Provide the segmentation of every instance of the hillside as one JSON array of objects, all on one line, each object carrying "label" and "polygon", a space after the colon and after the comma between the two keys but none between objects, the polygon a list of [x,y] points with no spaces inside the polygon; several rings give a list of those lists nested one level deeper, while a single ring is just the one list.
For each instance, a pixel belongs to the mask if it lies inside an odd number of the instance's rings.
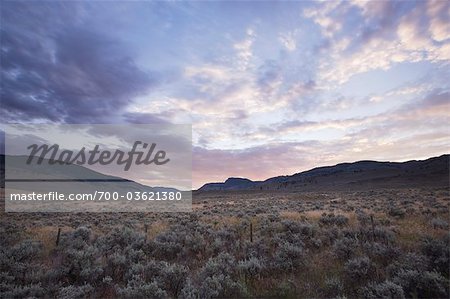
[{"label": "hillside", "polygon": [[[144,191],[149,192],[176,191],[176,189],[163,187],[150,187],[131,180],[115,176],[107,175],[82,166],[73,164],[69,165],[61,165],[55,164],[50,167],[44,165],[48,164],[45,158],[42,165],[31,164],[31,165],[24,163],[28,157],[24,156],[10,156],[0,155],[0,174],[2,178],[6,175],[5,180],[11,182],[10,186],[15,183],[21,186],[25,186],[21,181],[48,182],[55,182],[54,186],[61,186],[61,188],[65,188],[69,186],[81,186],[82,190],[86,192],[93,192],[102,188],[108,189],[110,191]],[[7,157],[7,163],[8,171],[5,175],[5,157]],[[33,184],[33,187],[39,186],[39,184]],[[47,184],[42,188],[47,188]],[[73,190],[78,187],[72,187]]]},{"label": "hillside", "polygon": [[288,176],[281,176],[270,178],[264,181],[252,181],[248,179],[240,178],[231,178],[222,183],[208,183],[201,187],[198,191],[243,190],[281,190],[304,191],[337,190],[354,190],[384,188],[432,187],[433,186],[449,186],[449,154],[440,156],[418,161],[395,162],[360,161],[352,163],[343,163],[332,166],[320,167]]}]

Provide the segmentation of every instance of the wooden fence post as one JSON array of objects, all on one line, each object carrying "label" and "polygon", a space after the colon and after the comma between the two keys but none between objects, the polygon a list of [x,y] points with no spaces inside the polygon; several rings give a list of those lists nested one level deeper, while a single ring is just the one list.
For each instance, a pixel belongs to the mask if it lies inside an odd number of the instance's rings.
[{"label": "wooden fence post", "polygon": [[147,223],[144,224],[145,236],[145,245],[147,243],[147,239],[148,225]]},{"label": "wooden fence post", "polygon": [[374,219],[373,214],[370,215],[372,230],[372,240],[374,243],[375,239],[375,232]]},{"label": "wooden fence post", "polygon": [[61,231],[61,230],[60,226],[58,229],[56,241],[56,246],[60,245],[59,244]]}]

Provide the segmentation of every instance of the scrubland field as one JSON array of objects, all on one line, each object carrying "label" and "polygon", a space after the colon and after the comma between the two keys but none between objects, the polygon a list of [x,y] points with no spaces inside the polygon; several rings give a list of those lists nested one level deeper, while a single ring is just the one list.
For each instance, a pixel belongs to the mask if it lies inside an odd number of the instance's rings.
[{"label": "scrubland field", "polygon": [[46,214],[38,213],[18,214],[1,212],[0,239],[0,298],[7,298],[172,298],[259,297],[306,298],[449,298],[449,188],[427,189],[387,189],[345,192],[200,192],[194,193],[194,212],[185,214],[119,213]]}]

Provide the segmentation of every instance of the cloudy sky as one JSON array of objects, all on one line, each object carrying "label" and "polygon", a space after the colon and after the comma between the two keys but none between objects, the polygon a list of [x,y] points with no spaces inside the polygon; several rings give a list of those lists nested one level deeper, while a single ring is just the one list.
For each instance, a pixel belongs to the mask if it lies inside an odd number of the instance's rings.
[{"label": "cloudy sky", "polygon": [[291,174],[314,167],[364,159],[400,161],[425,158],[447,153],[450,145],[450,1],[298,2],[59,2],[1,1],[1,119],[7,123],[179,123],[193,123],[193,188],[200,187],[204,182],[222,181],[231,176],[265,179],[276,175]]}]

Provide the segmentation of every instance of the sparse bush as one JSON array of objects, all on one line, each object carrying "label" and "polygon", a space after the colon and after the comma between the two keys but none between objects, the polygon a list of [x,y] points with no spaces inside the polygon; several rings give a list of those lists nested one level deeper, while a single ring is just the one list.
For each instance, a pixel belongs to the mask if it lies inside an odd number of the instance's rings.
[{"label": "sparse bush", "polygon": [[429,264],[428,258],[423,255],[415,253],[408,253],[400,258],[400,259],[390,264],[387,268],[387,273],[390,278],[395,277],[400,271],[415,270],[421,272],[427,271],[428,267],[428,262]]},{"label": "sparse bush", "polygon": [[431,220],[431,224],[434,229],[448,229],[449,227],[449,226],[448,222],[440,218],[434,218]]},{"label": "sparse bush", "polygon": [[347,260],[353,256],[354,255],[357,244],[355,240],[350,238],[344,237],[345,238],[338,239],[334,244],[332,249],[332,253],[339,259],[343,260]]},{"label": "sparse bush", "polygon": [[393,217],[402,218],[404,217],[406,213],[405,210],[397,207],[391,207],[388,211],[388,215],[389,215]]},{"label": "sparse bush", "polygon": [[133,276],[132,280],[129,280],[125,288],[117,287],[117,292],[120,297],[133,299],[142,298],[167,298],[168,296],[166,292],[159,287],[155,281],[149,282],[144,281],[141,277],[137,276]]},{"label": "sparse bush", "polygon": [[371,273],[373,269],[372,263],[368,257],[358,257],[348,261],[345,265],[344,269],[347,276],[355,281],[361,281],[365,280],[370,277]]},{"label": "sparse bush", "polygon": [[[92,215],[76,214],[76,222],[73,215],[63,215],[59,218],[45,217],[38,214],[8,216],[38,228],[37,233],[10,223],[0,216],[0,280],[0,298],[161,298],[274,297],[355,298],[449,298],[449,236],[441,237],[449,227],[444,223],[448,215],[448,199],[445,203],[432,192],[408,190],[403,193],[397,190],[342,193],[341,202],[329,204],[329,196],[318,197],[309,193],[294,194],[295,200],[290,200],[290,194],[281,194],[287,198],[275,203],[272,196],[248,201],[233,199],[233,204],[229,204],[226,199],[207,199],[207,206],[189,213],[136,214],[97,214],[92,221]],[[52,228],[41,242],[35,241],[48,231],[45,226],[76,227],[77,224],[96,223],[95,230],[83,225],[71,231],[64,229],[59,244],[55,247],[56,229]],[[396,219],[387,213],[392,207],[417,215],[417,221],[408,215],[407,221]],[[421,230],[411,240],[403,233],[404,225],[412,220]],[[161,229],[157,226],[144,236],[142,222],[147,223],[162,223]],[[356,225],[340,213],[355,210],[359,221]],[[431,236],[419,242],[413,241],[433,228]],[[327,210],[318,221],[315,216],[316,209]],[[253,224],[253,238],[250,242],[250,220]],[[323,281],[324,272],[333,275]],[[118,221],[126,225],[117,226]],[[434,219],[425,218],[422,213]]]},{"label": "sparse bush", "polygon": [[75,286],[71,285],[66,287],[61,288],[58,293],[58,298],[66,299],[87,298],[93,293],[94,289],[91,285],[87,284],[80,286]]},{"label": "sparse bush", "polygon": [[227,275],[220,274],[208,277],[203,281],[200,287],[199,292],[200,298],[207,298],[222,297],[220,298],[244,297],[247,295],[246,290],[244,286],[238,282],[234,281]]},{"label": "sparse bush", "polygon": [[238,265],[238,269],[246,278],[250,278],[258,276],[263,272],[265,264],[259,259],[255,257],[252,257],[246,260],[239,261]]},{"label": "sparse bush", "polygon": [[275,270],[282,271],[291,271],[298,270],[302,266],[306,265],[305,255],[305,251],[303,247],[299,246],[286,242],[284,242],[278,247],[273,258],[273,266]]},{"label": "sparse bush", "polygon": [[[27,239],[9,248],[7,247],[0,246],[0,268],[2,280],[5,284],[5,288],[9,290],[9,292],[16,292],[25,294],[38,292],[40,290],[39,277],[43,274],[42,267],[39,263],[40,258],[42,254],[42,243],[40,242],[29,240]],[[17,290],[10,290],[14,283],[20,283],[21,285],[17,287]]]},{"label": "sparse bush", "polygon": [[312,224],[303,222],[298,222],[290,220],[283,220],[282,222],[283,230],[286,231],[290,232],[292,234],[298,234],[304,237],[305,238],[309,238],[314,236],[315,232],[315,228]]},{"label": "sparse bush", "polygon": [[182,250],[182,243],[179,237],[176,232],[171,230],[157,236],[155,240],[149,244],[153,250],[153,254],[155,257],[169,261],[171,261],[177,258],[178,254],[180,254]]},{"label": "sparse bush", "polygon": [[348,218],[342,215],[335,215],[332,213],[326,214],[328,213],[324,213],[319,219],[319,222],[324,225],[330,225],[343,226],[348,224]]},{"label": "sparse bush", "polygon": [[395,234],[390,230],[384,227],[378,226],[376,226],[373,232],[372,232],[374,236],[375,240],[381,241],[385,243],[393,242],[395,238]]},{"label": "sparse bush", "polygon": [[356,213],[357,219],[359,222],[361,226],[365,226],[369,224],[370,222],[370,216],[366,213],[364,211],[358,210]]},{"label": "sparse bush", "polygon": [[362,298],[373,299],[383,298],[390,299],[401,299],[405,297],[402,287],[390,281],[386,281],[379,284],[369,284],[369,286],[365,287],[360,290],[360,295]]},{"label": "sparse bush", "polygon": [[42,243],[40,242],[29,240],[25,240],[12,247],[7,256],[16,263],[28,263],[38,258],[41,253],[42,247]]},{"label": "sparse bush", "polygon": [[344,288],[344,284],[336,277],[331,277],[333,278],[328,278],[325,280],[324,289],[324,294],[326,298],[334,298],[343,294]]},{"label": "sparse bush", "polygon": [[393,259],[397,258],[400,254],[400,250],[396,247],[390,245],[386,245],[381,243],[375,242],[365,242],[363,245],[364,251],[367,255],[379,262],[386,265],[390,263]]},{"label": "sparse bush", "polygon": [[322,243],[329,246],[333,244],[340,236],[340,232],[338,228],[336,227],[332,227],[328,228],[322,229],[322,235],[321,240],[322,238]]},{"label": "sparse bush", "polygon": [[181,291],[179,298],[182,299],[196,299],[199,297],[198,290],[191,282],[192,281],[188,280],[187,281],[182,290]]},{"label": "sparse bush", "polygon": [[397,275],[393,280],[393,282],[399,285],[403,288],[406,298],[448,298],[449,294],[449,281],[439,274],[435,272],[419,272],[415,270],[408,270],[406,271],[400,271]]},{"label": "sparse bush", "polygon": [[23,285],[8,284],[4,282],[0,282],[0,298],[36,298],[43,297],[46,292],[40,283],[35,284]]},{"label": "sparse bush", "polygon": [[169,264],[164,261],[161,274],[158,279],[158,281],[169,294],[177,298],[185,284],[187,277],[188,273],[188,269],[182,265],[174,264]]},{"label": "sparse bush", "polygon": [[98,239],[97,245],[102,252],[110,252],[121,251],[126,248],[132,248],[137,250],[143,248],[145,239],[143,234],[136,231],[130,227],[123,226],[114,228],[111,232]]},{"label": "sparse bush", "polygon": [[205,265],[200,272],[200,278],[203,279],[217,275],[234,276],[236,272],[236,265],[234,257],[227,253],[220,253],[217,257],[209,259]]},{"label": "sparse bush", "polygon": [[422,253],[429,258],[431,270],[434,270],[449,278],[450,272],[450,237],[448,236],[442,240],[436,239],[432,239],[428,238],[423,241],[422,246]]}]

